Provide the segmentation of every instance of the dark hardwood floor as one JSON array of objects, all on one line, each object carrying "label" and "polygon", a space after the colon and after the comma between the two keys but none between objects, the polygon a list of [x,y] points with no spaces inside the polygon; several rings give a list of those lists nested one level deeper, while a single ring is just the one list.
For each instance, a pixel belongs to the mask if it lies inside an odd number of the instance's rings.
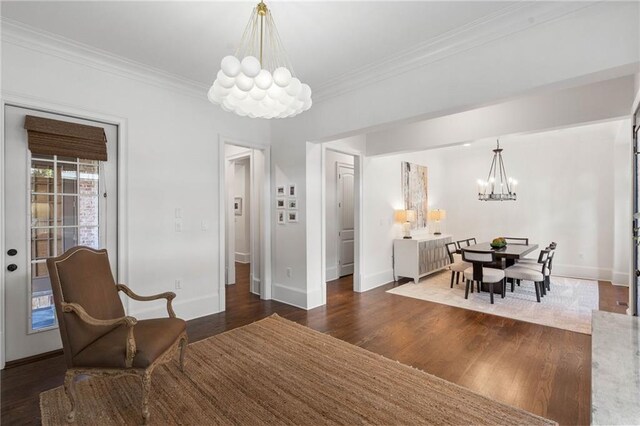
[{"label": "dark hardwood floor", "polygon": [[[227,311],[188,322],[188,334],[192,342],[253,322],[274,313],[453,382],[489,397],[565,424],[590,424],[591,336],[513,320],[386,293],[392,283],[365,293],[353,293],[351,276],[328,283],[327,306],[306,311],[273,301],[264,301],[249,293],[248,265],[237,264],[237,284],[227,287]],[[1,372],[1,420],[3,424],[40,424],[38,396],[40,392],[61,385],[65,368],[61,355],[6,369]],[[627,288],[613,286],[607,282],[600,282],[600,309],[623,313],[626,308],[616,305],[617,300],[627,301]]]}]

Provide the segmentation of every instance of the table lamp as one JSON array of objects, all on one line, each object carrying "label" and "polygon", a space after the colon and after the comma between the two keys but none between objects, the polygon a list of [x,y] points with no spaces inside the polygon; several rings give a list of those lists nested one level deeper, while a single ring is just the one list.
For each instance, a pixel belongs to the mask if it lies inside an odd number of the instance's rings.
[{"label": "table lamp", "polygon": [[416,212],[413,210],[395,210],[395,222],[403,224],[403,239],[410,239],[412,238],[410,234],[411,223],[416,221]]},{"label": "table lamp", "polygon": [[446,211],[441,209],[437,209],[429,211],[428,215],[428,219],[431,220],[435,221],[434,231],[434,235],[441,235],[440,226],[440,221],[446,218]]}]

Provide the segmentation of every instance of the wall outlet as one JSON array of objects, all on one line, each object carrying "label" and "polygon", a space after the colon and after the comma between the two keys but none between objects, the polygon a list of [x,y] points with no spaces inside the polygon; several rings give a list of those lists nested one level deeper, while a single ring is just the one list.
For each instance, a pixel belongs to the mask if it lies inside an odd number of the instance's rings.
[{"label": "wall outlet", "polygon": [[178,207],[178,208],[175,209],[175,218],[178,219],[182,218],[182,209]]},{"label": "wall outlet", "polygon": [[180,290],[178,289],[182,289],[182,283],[181,279],[176,279],[175,282],[175,289]]},{"label": "wall outlet", "polygon": [[178,219],[176,219],[175,224],[175,231],[178,232],[182,232],[183,227],[182,220]]},{"label": "wall outlet", "polygon": [[204,220],[202,220],[201,223],[201,228],[203,231],[207,231],[209,229],[209,225],[208,221]]},{"label": "wall outlet", "polygon": [[293,277],[292,276],[292,269],[293,268],[290,267],[286,268],[286,276],[289,278]]}]

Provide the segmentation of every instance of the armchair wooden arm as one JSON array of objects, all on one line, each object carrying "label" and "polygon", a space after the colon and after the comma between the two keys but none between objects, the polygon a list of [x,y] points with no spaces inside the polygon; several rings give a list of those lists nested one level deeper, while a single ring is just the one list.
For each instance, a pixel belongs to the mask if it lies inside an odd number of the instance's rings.
[{"label": "armchair wooden arm", "polygon": [[149,296],[142,296],[135,293],[127,286],[123,284],[117,284],[116,286],[118,291],[122,291],[129,297],[135,300],[140,301],[150,301],[157,300],[163,298],[167,299],[167,309],[169,317],[174,318],[176,317],[175,313],[172,307],[172,301],[176,296],[176,294],[172,292],[166,292],[155,295]]},{"label": "armchair wooden arm", "polygon": [[137,349],[133,331],[134,327],[137,323],[137,319],[130,316],[126,316],[109,320],[103,320],[97,319],[88,314],[84,308],[80,304],[63,302],[60,304],[64,313],[75,313],[80,319],[88,324],[95,326],[110,326],[122,324],[126,325],[128,329],[126,345],[126,359],[125,364],[127,368],[131,368]]}]

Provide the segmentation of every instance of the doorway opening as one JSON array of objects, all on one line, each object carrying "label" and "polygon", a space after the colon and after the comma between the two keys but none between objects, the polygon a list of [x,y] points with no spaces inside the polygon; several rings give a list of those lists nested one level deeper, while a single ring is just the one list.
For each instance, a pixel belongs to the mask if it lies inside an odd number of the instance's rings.
[{"label": "doorway opening", "polygon": [[221,248],[221,263],[224,267],[222,272],[225,285],[221,287],[221,310],[226,309],[226,297],[249,299],[252,294],[262,299],[270,299],[270,229],[268,225],[268,202],[270,202],[267,188],[269,184],[269,148],[261,148],[244,145],[224,139],[221,153],[223,162],[222,172],[221,203],[224,248]]},{"label": "doorway opening", "polygon": [[362,154],[357,150],[353,149],[343,140],[324,143],[322,150],[322,160],[323,188],[322,192],[323,220],[323,238],[322,265],[324,269],[323,292],[323,303],[327,303],[328,295],[345,290],[361,291],[361,265],[360,261],[361,249],[361,240],[360,226],[361,222],[362,184],[361,172],[362,162]]}]

